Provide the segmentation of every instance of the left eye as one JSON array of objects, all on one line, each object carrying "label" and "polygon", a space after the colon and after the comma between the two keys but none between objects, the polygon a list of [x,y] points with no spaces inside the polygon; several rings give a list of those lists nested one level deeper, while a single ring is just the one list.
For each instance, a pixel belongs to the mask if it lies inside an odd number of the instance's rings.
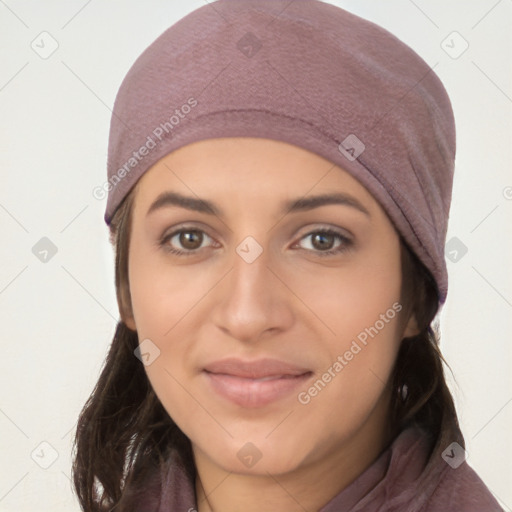
[{"label": "left eye", "polygon": [[330,254],[340,252],[345,249],[350,245],[350,240],[343,235],[337,232],[329,230],[325,231],[318,231],[310,233],[303,237],[300,241],[304,242],[301,248],[326,254]]}]

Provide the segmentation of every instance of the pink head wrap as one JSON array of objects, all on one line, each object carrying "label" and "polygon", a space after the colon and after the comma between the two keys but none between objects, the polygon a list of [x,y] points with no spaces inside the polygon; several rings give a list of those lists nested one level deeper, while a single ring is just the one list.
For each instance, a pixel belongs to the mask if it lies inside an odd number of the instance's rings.
[{"label": "pink head wrap", "polygon": [[194,11],[165,31],[135,62],[122,83],[115,102],[111,124],[108,158],[108,200],[104,220],[109,224],[115,211],[143,173],[164,156],[180,147],[199,140],[220,137],[263,137],[287,142],[314,152],[340,166],[362,183],[382,206],[405,241],[431,273],[437,285],[441,304],[446,300],[447,276],[444,248],[451,196],[455,154],[455,128],[451,104],[442,83],[430,67],[413,50],[382,28],[332,5],[314,0],[219,0]]}]

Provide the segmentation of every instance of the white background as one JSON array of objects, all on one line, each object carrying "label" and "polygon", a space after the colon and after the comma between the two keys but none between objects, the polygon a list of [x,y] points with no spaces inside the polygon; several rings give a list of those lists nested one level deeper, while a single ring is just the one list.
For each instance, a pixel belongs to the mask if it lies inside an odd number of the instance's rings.
[{"label": "white background", "polygon": [[[65,0],[0,0],[0,236],[0,324],[2,356],[0,360],[0,511],[79,511],[69,480],[72,435],[77,416],[96,381],[117,321],[112,252],[103,218],[105,203],[92,197],[92,189],[105,181],[108,132],[112,105],[121,80],[141,51],[178,19],[206,1]],[[448,261],[450,283],[448,300],[441,316],[442,349],[455,375],[454,391],[471,464],[508,512],[512,509],[512,357],[511,342],[512,314],[512,170],[512,0],[385,0],[339,0],[334,3],[383,26],[415,49],[440,76],[452,100],[457,123],[458,153],[448,240],[456,236],[469,250],[457,263]],[[60,46],[48,59],[42,59],[30,46],[43,30],[49,32]],[[44,264],[31,251],[32,247],[45,235],[56,245],[58,253]],[[459,58],[453,58],[441,47],[443,41],[456,53],[465,42],[452,31],[457,31],[470,46]],[[57,455],[57,460],[47,469],[40,468]]]}]

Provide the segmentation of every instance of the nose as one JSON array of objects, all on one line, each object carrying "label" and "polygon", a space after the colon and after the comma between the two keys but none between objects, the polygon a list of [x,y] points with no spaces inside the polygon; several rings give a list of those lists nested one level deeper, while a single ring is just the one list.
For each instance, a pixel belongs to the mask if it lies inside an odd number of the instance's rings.
[{"label": "nose", "polygon": [[255,342],[268,335],[286,331],[294,324],[294,313],[292,307],[291,293],[276,276],[275,268],[271,269],[269,259],[264,251],[255,261],[249,263],[237,254],[234,257],[232,269],[220,285],[215,289],[213,321],[217,327],[230,336],[244,342]]}]

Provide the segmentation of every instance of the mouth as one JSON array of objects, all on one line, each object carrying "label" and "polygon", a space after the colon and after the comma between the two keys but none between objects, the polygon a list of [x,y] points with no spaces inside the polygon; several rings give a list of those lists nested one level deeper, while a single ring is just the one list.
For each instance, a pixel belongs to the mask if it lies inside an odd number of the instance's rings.
[{"label": "mouth", "polygon": [[203,370],[203,374],[212,390],[222,398],[231,402],[241,407],[250,408],[262,407],[276,401],[290,396],[296,388],[304,384],[313,374],[311,370],[289,363],[273,359],[262,359],[250,362],[234,359],[226,359],[207,365]]}]

